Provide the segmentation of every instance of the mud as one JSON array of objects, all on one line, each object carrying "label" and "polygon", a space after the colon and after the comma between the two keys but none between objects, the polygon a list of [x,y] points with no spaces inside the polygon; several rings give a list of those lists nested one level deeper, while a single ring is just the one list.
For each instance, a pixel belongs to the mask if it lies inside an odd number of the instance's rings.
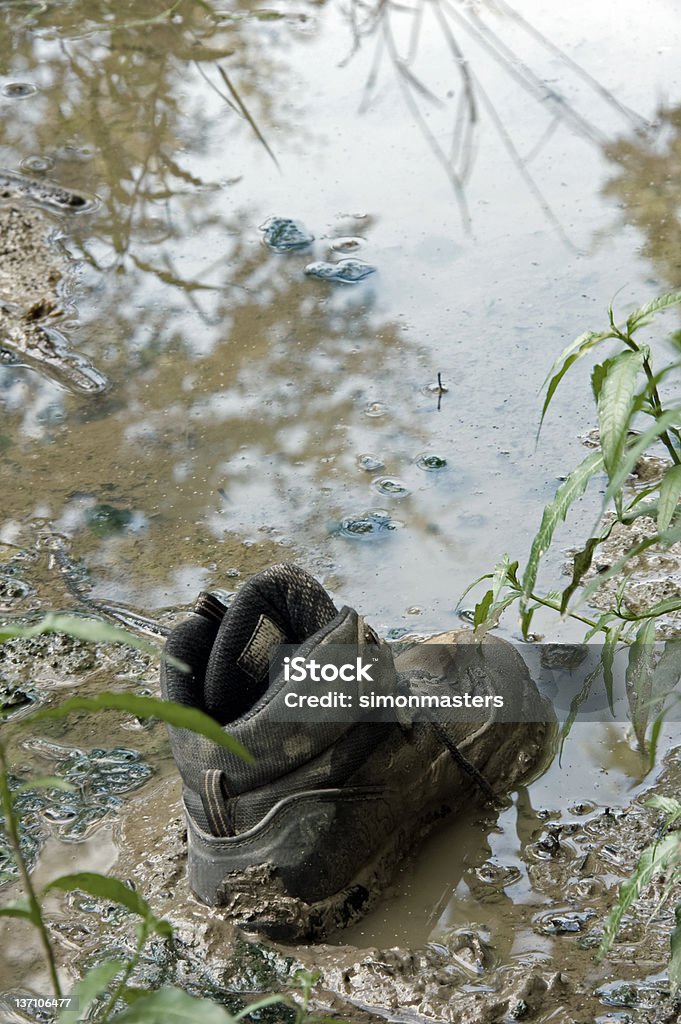
[{"label": "mud", "polygon": [[[622,594],[622,603],[632,614],[641,615],[662,600],[681,598],[681,541],[666,548],[656,543],[636,555],[625,565],[623,573],[604,580],[589,601],[598,610],[605,611],[614,606],[624,576],[626,580]],[[629,525],[616,523],[608,539],[598,548],[593,567],[585,578],[592,579],[615,564],[638,543],[656,535],[657,529],[655,521],[651,517],[642,516]],[[658,639],[668,639],[681,633],[681,611],[672,611],[656,617],[656,634]],[[663,460],[654,460],[653,467],[657,470],[656,462]],[[652,478],[645,475],[646,483]]]},{"label": "mud", "polygon": [[[358,1010],[375,1019],[487,1024],[516,1020],[582,1022],[611,1019],[608,1014],[625,1010],[632,1024],[668,1024],[677,1020],[681,1005],[671,998],[661,969],[666,962],[676,891],[662,912],[657,907],[664,880],[652,883],[633,907],[607,960],[599,964],[596,954],[604,923],[620,883],[630,874],[642,849],[657,835],[662,818],[644,804],[651,793],[677,792],[681,778],[681,752],[669,756],[657,782],[622,811],[577,804],[570,811],[544,807],[527,830],[521,852],[521,869],[527,886],[522,901],[511,902],[518,875],[489,860],[467,868],[475,883],[480,920],[442,932],[420,948],[363,948],[343,944],[343,932],[337,934],[337,944],[284,946],[240,934],[218,910],[201,905],[188,890],[185,878],[185,831],[177,809],[181,788],[173,774],[131,801],[120,821],[118,876],[131,879],[158,912],[174,923],[176,941],[163,957],[165,978],[185,985],[191,977],[223,1000],[238,994],[248,1001],[257,991],[290,991],[296,968],[321,972],[314,994],[315,1009],[358,1021]],[[95,953],[98,940],[90,920],[90,937],[79,945],[78,957]],[[519,824],[529,824],[520,799]],[[496,823],[490,818],[484,828],[493,830]],[[112,942],[111,925],[106,926],[107,939]],[[67,965],[74,957],[64,950]]]},{"label": "mud", "polygon": [[74,265],[60,241],[60,230],[39,209],[16,202],[51,194],[50,190],[21,176],[0,172],[0,198],[12,201],[0,207],[0,359],[4,365],[30,367],[46,375],[68,389],[85,394],[97,394],[107,389],[108,381],[84,357],[71,350],[64,332],[64,321],[75,314],[71,296],[75,278]]}]

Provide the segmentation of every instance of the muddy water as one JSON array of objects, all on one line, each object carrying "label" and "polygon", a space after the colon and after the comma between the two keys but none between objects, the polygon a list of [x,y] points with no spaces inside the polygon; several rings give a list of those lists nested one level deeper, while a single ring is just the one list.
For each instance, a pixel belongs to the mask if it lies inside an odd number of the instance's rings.
[{"label": "muddy water", "polygon": [[[45,189],[4,188],[1,212],[17,209],[37,223],[37,251],[58,276],[33,302],[21,303],[15,286],[2,284],[2,323],[10,317],[0,374],[3,492],[1,594],[3,611],[14,614],[77,605],[76,591],[95,601],[168,621],[204,587],[232,588],[275,559],[294,558],[315,573],[338,599],[360,607],[378,630],[430,633],[456,625],[459,593],[506,550],[521,558],[558,479],[584,453],[578,437],[592,425],[582,375],[567,383],[535,449],[540,385],[556,352],[581,331],[603,325],[607,303],[618,289],[621,312],[680,282],[678,18],[671,4],[619,4],[617,20],[601,5],[519,1],[517,5],[323,3],[204,5],[183,0],[169,16],[164,3],[53,3],[1,5],[0,166],[99,200],[94,207],[71,213],[45,201]],[[420,946],[438,930],[474,917],[463,865],[485,862],[487,843],[513,866],[515,821],[530,813],[523,803],[485,835],[475,818],[442,835],[397,883],[398,898],[352,933],[352,943]],[[600,807],[627,803],[643,773],[625,738],[603,727],[574,740],[563,761],[530,790],[530,806],[566,810],[575,792]],[[56,686],[155,685],[149,666],[64,667],[59,649],[45,674],[43,652],[28,652],[19,684],[42,700]],[[294,218],[314,240],[307,247],[275,252],[262,227],[271,217]],[[349,284],[305,275],[310,263],[359,259],[377,271]],[[51,739],[87,750],[107,746],[99,725],[77,724]],[[163,743],[129,724],[127,743],[146,757]],[[42,342],[29,351],[14,322],[26,316]],[[559,582],[561,551],[547,565],[547,584]],[[566,547],[581,535],[578,521],[560,536]],[[582,507],[594,515],[596,487]],[[565,625],[552,638],[572,638]],[[433,389],[439,372],[447,392]]]}]

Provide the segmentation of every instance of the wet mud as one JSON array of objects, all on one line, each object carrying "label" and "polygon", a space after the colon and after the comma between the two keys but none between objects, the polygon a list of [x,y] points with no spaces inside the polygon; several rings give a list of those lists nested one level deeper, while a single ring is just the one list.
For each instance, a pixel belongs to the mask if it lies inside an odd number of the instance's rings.
[{"label": "wet mud", "polygon": [[[281,945],[239,932],[220,910],[203,906],[189,893],[185,877],[186,837],[179,809],[180,785],[172,773],[129,802],[117,825],[119,857],[113,872],[131,880],[175,929],[175,942],[141,970],[145,982],[171,981],[198,986],[223,1002],[238,996],[247,1003],[259,992],[291,991],[296,969],[321,972],[313,997],[314,1009],[351,1020],[434,1021],[486,1024],[524,1020],[539,1022],[606,1022],[615,1013],[633,1024],[672,1024],[681,1007],[670,995],[663,969],[667,959],[675,892],[664,910],[657,908],[664,880],[653,882],[626,916],[614,948],[603,963],[595,956],[604,924],[620,883],[629,876],[643,847],[654,839],[661,825],[661,815],[644,804],[651,794],[677,792],[681,777],[681,753],[669,755],[657,782],[623,810],[576,803],[570,810],[546,807],[532,814],[521,791],[516,803],[521,844],[520,870],[482,858],[465,868],[478,903],[478,916],[457,927],[440,930],[423,946],[382,948],[348,945],[340,931],[331,944]],[[98,943],[121,941],[130,930],[129,921],[107,922],[98,933],[89,919],[76,955],[62,948],[65,964],[97,955]],[[522,873],[523,900],[512,901]],[[72,905],[68,911],[73,925],[83,918]],[[481,823],[485,832],[496,828],[494,817]]]},{"label": "wet mud", "polygon": [[63,228],[48,219],[37,206],[41,203],[61,210],[86,209],[89,201],[78,194],[0,170],[0,358],[5,366],[26,366],[46,375],[68,389],[85,394],[98,394],[107,389],[108,380],[81,355],[72,350],[64,332],[64,323],[75,314],[73,299],[75,272],[73,262],[63,245]]}]

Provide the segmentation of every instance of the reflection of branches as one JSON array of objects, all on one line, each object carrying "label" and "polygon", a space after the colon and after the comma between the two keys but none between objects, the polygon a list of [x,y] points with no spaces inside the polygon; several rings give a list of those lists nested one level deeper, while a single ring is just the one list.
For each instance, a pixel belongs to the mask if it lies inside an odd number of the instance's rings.
[{"label": "reflection of branches", "polygon": [[[479,5],[453,0],[351,0],[347,15],[353,39],[353,48],[345,63],[361,48],[364,39],[375,36],[375,49],[366,82],[361,109],[366,109],[375,93],[384,56],[390,60],[404,101],[437,160],[443,166],[453,188],[465,224],[469,221],[464,189],[474,163],[475,144],[480,125],[479,108],[484,109],[500,140],[528,188],[548,218],[566,241],[566,236],[528,166],[546,145],[558,127],[563,125],[589,142],[602,145],[607,137],[592,121],[581,113],[565,94],[550,86],[481,15]],[[458,38],[461,33],[467,35],[474,46],[484,51],[503,72],[544,110],[548,107],[552,115],[548,125],[526,155],[521,153],[491,95],[474,72]],[[442,144],[429,122],[422,105],[444,108],[446,104],[414,68],[425,33],[424,26],[427,14],[431,16],[451,56],[460,84],[448,146]],[[493,13],[512,23],[520,34],[553,59],[558,58],[565,69],[580,80],[615,112],[638,129],[647,122],[619,101],[581,66],[502,0],[495,0],[489,6]],[[397,42],[396,29],[402,29],[407,41],[401,51]]]}]

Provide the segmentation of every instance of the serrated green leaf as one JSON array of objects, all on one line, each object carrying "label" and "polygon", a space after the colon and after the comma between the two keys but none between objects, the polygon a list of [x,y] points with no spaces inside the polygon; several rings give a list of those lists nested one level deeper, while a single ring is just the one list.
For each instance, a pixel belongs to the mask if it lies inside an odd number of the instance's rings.
[{"label": "serrated green leaf", "polygon": [[163,988],[139,999],[115,1018],[115,1024],[198,1024],[234,1024],[235,1018],[223,1007],[206,999],[197,999],[178,989]]},{"label": "serrated green leaf", "polygon": [[589,538],[583,549],[576,554],[573,559],[573,569],[571,581],[562,593],[560,604],[560,610],[561,614],[565,614],[570,598],[580,584],[585,574],[590,569],[595,551],[598,546],[603,540],[607,539],[607,535],[604,537],[599,536]]},{"label": "serrated green leaf", "polygon": [[93,643],[106,642],[120,643],[143,651],[166,661],[183,672],[190,671],[189,667],[183,662],[166,653],[155,645],[120,627],[116,627],[102,621],[71,615],[50,613],[34,626],[18,626],[5,623],[0,626],[0,643],[12,638],[30,638],[44,634],[61,633]]},{"label": "serrated green leaf", "polygon": [[603,381],[607,375],[608,361],[607,359],[603,364],[595,364],[592,370],[591,379],[592,392],[597,403],[599,397]]},{"label": "serrated green leaf", "polygon": [[45,719],[61,719],[75,711],[98,711],[108,709],[130,713],[140,718],[156,718],[172,726],[185,729],[204,736],[252,764],[252,755],[211,717],[198,709],[157,698],[128,693],[103,692],[92,697],[72,697],[55,707],[41,709],[26,716],[16,725],[18,729]]},{"label": "serrated green leaf", "polygon": [[559,370],[564,364],[567,359],[574,354],[580,358],[589,352],[596,345],[602,341],[610,338],[614,338],[615,334],[611,331],[605,332],[595,332],[589,331],[582,334],[572,341],[560,354],[554,362],[542,386],[545,387],[549,381]]},{"label": "serrated green leaf", "polygon": [[81,891],[98,898],[115,903],[122,906],[150,923],[156,920],[148,903],[135,891],[131,889],[118,879],[93,872],[79,872],[55,878],[45,886],[44,893],[55,890],[66,892]]},{"label": "serrated green leaf", "polygon": [[642,326],[648,317],[662,310],[672,307],[681,303],[681,291],[667,293],[652,300],[634,311],[627,319],[627,328],[630,333]]},{"label": "serrated green leaf", "polygon": [[681,465],[673,465],[665,474],[660,484],[657,520],[658,531],[663,532],[669,526],[676,511],[681,493]]},{"label": "serrated green leaf", "polygon": [[494,595],[492,590],[488,590],[480,601],[475,606],[473,623],[475,630],[486,620],[488,612],[493,602]]},{"label": "serrated green leaf", "polygon": [[599,432],[605,467],[609,477],[613,475],[620,461],[625,444],[633,410],[636,380],[643,367],[643,352],[624,351],[604,365],[604,375],[601,385],[597,403],[599,422]]},{"label": "serrated green leaf", "polygon": [[94,1001],[105,993],[114,979],[126,967],[122,961],[110,960],[88,970],[76,986],[71,994],[74,1008],[63,1007],[57,1019],[57,1024],[76,1024],[80,1021],[86,1019],[87,1011]]},{"label": "serrated green leaf", "polygon": [[524,610],[524,604],[529,598],[535,584],[540,560],[550,545],[556,528],[565,518],[573,502],[583,494],[589,481],[603,467],[603,455],[599,450],[590,454],[581,464],[574,469],[558,489],[552,502],[545,507],[539,530],[532,543],[522,582],[523,592],[521,607],[521,615]]},{"label": "serrated green leaf", "polygon": [[646,748],[646,733],[649,716],[655,660],[654,644],[655,634],[655,623],[649,619],[637,632],[636,639],[630,650],[625,679],[631,718],[639,748],[644,753]]},{"label": "serrated green leaf", "polygon": [[638,436],[630,446],[626,448],[616,470],[611,474],[609,485],[604,495],[603,506],[605,507],[615,494],[619,493],[627,478],[632,472],[641,455],[667,430],[669,426],[681,419],[681,409],[674,407],[661,414],[649,428]]},{"label": "serrated green leaf", "polygon": [[551,378],[549,382],[545,399],[543,405],[537,435],[539,436],[543,422],[553,397],[561,381],[569,369],[579,358],[578,354],[571,354],[565,361],[559,370]]}]

